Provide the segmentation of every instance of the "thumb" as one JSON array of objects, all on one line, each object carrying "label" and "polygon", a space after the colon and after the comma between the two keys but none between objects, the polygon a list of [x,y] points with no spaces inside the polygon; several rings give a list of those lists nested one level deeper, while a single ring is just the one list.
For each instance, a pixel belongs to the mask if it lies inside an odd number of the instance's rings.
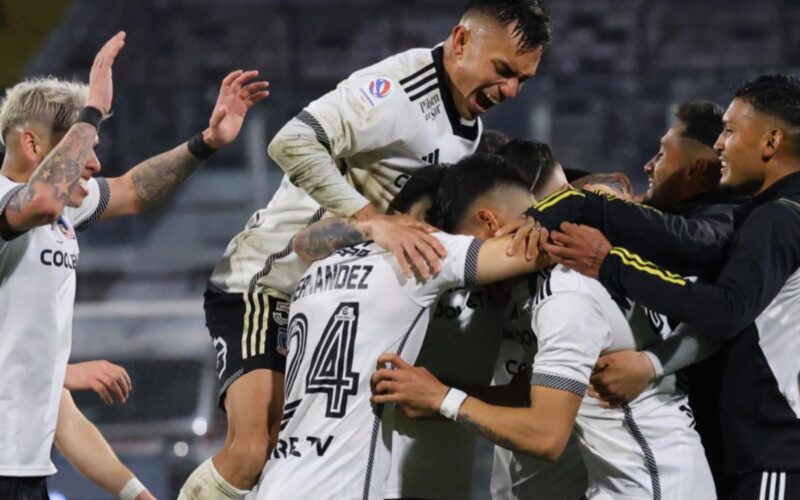
[{"label": "thumb", "polygon": [[209,124],[212,129],[218,127],[228,112],[227,106],[223,105],[218,108],[212,115]]}]

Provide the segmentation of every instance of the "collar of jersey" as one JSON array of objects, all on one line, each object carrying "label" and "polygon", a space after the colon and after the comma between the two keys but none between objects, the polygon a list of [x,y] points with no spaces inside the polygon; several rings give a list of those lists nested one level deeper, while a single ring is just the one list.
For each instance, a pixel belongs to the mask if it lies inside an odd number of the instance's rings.
[{"label": "collar of jersey", "polygon": [[450,87],[450,80],[444,69],[443,56],[443,46],[440,44],[433,48],[431,52],[436,71],[439,89],[446,112],[454,134],[460,137],[473,141],[477,139],[479,128],[478,124],[479,118],[469,122],[462,119],[454,104],[452,93]]}]

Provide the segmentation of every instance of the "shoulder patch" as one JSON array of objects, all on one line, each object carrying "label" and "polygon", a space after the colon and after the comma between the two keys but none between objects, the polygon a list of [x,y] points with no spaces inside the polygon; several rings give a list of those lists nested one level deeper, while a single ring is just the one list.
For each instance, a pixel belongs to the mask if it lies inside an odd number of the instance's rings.
[{"label": "shoulder patch", "polygon": [[385,76],[380,76],[374,78],[358,87],[357,94],[358,99],[368,110],[376,107],[386,100],[392,94],[395,89],[396,85],[391,79]]}]

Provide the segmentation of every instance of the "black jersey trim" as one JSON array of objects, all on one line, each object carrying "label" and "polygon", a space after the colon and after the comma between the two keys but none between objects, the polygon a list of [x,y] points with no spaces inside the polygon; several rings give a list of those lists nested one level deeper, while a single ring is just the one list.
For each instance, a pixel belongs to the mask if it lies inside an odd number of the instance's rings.
[{"label": "black jersey trim", "polygon": [[[431,71],[430,73],[425,75],[424,78],[420,79],[406,87],[403,87],[403,89],[406,93],[410,93],[415,90],[432,81],[435,83],[437,76],[435,71]],[[415,99],[411,98],[413,100]]]},{"label": "black jersey trim", "polygon": [[635,440],[640,447],[644,455],[647,467],[651,480],[651,485],[653,493],[653,500],[661,500],[662,496],[661,492],[660,479],[657,462],[647,440],[635,421],[631,408],[628,404],[623,404],[622,407],[625,417],[625,422]]},{"label": "black jersey trim", "polygon": [[466,125],[461,121],[461,117],[455,106],[449,84],[450,82],[444,69],[443,58],[443,47],[440,45],[431,50],[432,55],[436,69],[438,84],[444,106],[454,134],[465,139],[473,141],[477,140],[479,129],[479,118],[475,118],[473,125]]},{"label": "black jersey trim", "polygon": [[434,82],[433,84],[426,88],[416,94],[409,96],[409,98],[412,102],[417,100],[431,92],[439,87],[439,83],[438,82]]},{"label": "black jersey trim", "polygon": [[573,393],[581,397],[584,396],[587,388],[587,384],[562,376],[539,372],[534,372],[531,376],[530,385],[536,385],[569,392]]},{"label": "black jersey trim", "polygon": [[472,285],[477,283],[478,256],[483,242],[483,240],[475,238],[471,243],[466,253],[464,275],[464,281],[466,285]]},{"label": "black jersey trim", "polygon": [[[20,184],[10,189],[0,200],[0,217],[4,213],[7,206],[10,202],[13,197],[28,185],[26,184]],[[25,232],[8,231],[0,235],[4,241],[10,241],[22,235]]]},{"label": "black jersey trim", "polygon": [[[281,251],[272,254],[268,256],[262,269],[251,278],[249,286],[249,293],[256,293],[258,282],[264,277],[270,273],[275,260],[281,259],[286,257],[292,253],[292,248],[293,236]],[[327,210],[324,207],[320,207],[311,217],[306,224],[306,226],[316,222],[320,220]]]},{"label": "black jersey trim", "polygon": [[94,212],[86,219],[74,228],[78,231],[85,231],[91,224],[95,222],[108,207],[110,200],[110,189],[107,180],[101,177],[96,179],[99,189],[99,193],[100,195],[98,204]]},{"label": "black jersey trim", "polygon": [[332,154],[332,150],[328,136],[321,124],[319,122],[311,113],[304,109],[294,117],[311,128],[312,128],[318,141],[326,150],[330,154]]},{"label": "black jersey trim", "polygon": [[430,70],[436,65],[432,62],[414,73],[400,80],[399,81],[399,85],[403,86],[408,83]]}]

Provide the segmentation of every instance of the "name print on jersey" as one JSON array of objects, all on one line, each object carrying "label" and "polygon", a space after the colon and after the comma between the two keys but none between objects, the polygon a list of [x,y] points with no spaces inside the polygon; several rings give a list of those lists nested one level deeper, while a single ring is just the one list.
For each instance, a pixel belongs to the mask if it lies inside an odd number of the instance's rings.
[{"label": "name print on jersey", "polygon": [[350,290],[359,289],[368,289],[367,279],[373,271],[373,265],[345,264],[338,264],[336,265],[327,265],[318,267],[313,275],[304,276],[298,283],[292,296],[292,300],[297,300],[303,297],[324,291],[346,289]]}]

